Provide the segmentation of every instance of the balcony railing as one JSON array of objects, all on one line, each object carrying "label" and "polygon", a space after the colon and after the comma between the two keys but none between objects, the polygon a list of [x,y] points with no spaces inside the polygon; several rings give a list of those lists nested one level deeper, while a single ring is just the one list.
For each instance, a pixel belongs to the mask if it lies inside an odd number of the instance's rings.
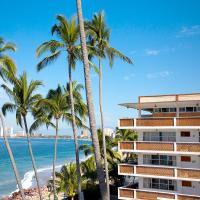
[{"label": "balcony railing", "polygon": [[197,180],[196,179],[200,180],[200,170],[194,169],[177,168],[158,166],[145,166],[139,165],[123,164],[119,164],[118,167],[118,173],[121,175],[125,175],[144,176],[150,176],[154,177],[155,176],[164,177],[168,177],[180,179],[189,179],[189,180],[193,179]]},{"label": "balcony railing", "polygon": [[138,199],[149,200],[164,199],[169,199],[186,200],[200,200],[200,198],[199,196],[191,195],[186,195],[178,194],[170,192],[162,192],[154,191],[142,190],[122,187],[120,188],[118,188],[118,199]]},{"label": "balcony railing", "polygon": [[161,142],[163,143],[157,142],[138,141],[125,141],[123,142],[119,142],[119,149],[120,151],[129,152],[145,152],[149,151],[162,152],[180,152],[200,154],[200,143],[185,143],[167,142]]},{"label": "balcony railing", "polygon": [[119,128],[124,129],[122,128],[127,128],[132,127],[130,128],[145,127],[152,127],[156,126],[160,127],[161,126],[165,127],[176,126],[174,127],[181,126],[200,126],[200,117],[191,117],[175,118],[169,117],[165,118],[163,117],[159,117],[153,118],[155,117],[151,117],[147,118],[143,118],[127,119],[120,119],[119,122]]}]

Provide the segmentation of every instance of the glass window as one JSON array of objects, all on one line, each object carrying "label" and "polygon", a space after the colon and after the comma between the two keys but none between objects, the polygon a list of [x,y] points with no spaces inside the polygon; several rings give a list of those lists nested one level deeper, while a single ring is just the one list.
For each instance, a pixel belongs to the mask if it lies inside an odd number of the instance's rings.
[{"label": "glass window", "polygon": [[200,107],[198,107],[198,111],[200,112]]},{"label": "glass window", "polygon": [[191,157],[189,156],[181,156],[181,162],[191,162]]},{"label": "glass window", "polygon": [[144,180],[143,184],[144,188],[153,188],[157,189],[170,190],[176,190],[176,182],[172,180],[163,179],[149,178],[144,178]]},{"label": "glass window", "polygon": [[185,110],[185,107],[180,107],[179,110],[181,112],[185,112],[186,108]]},{"label": "glass window", "polygon": [[169,112],[169,108],[162,108],[162,112]]},{"label": "glass window", "polygon": [[182,187],[192,187],[192,182],[190,181],[182,181]]},{"label": "glass window", "polygon": [[190,132],[188,131],[181,131],[181,137],[190,137]]},{"label": "glass window", "polygon": [[193,107],[186,107],[186,112],[193,112]]},{"label": "glass window", "polygon": [[170,112],[176,112],[176,108],[170,108]]}]

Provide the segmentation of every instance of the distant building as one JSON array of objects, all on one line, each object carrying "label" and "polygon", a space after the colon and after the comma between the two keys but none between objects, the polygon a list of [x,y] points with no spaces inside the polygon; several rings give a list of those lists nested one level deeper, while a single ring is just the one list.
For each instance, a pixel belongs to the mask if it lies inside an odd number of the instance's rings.
[{"label": "distant building", "polygon": [[83,139],[88,139],[89,138],[88,131],[87,130],[83,130],[81,133],[80,138]]},{"label": "distant building", "polygon": [[110,136],[110,137],[114,138],[115,136],[114,130],[110,128],[104,128],[104,132],[106,136]]},{"label": "distant building", "polygon": [[24,137],[25,135],[25,131],[23,130],[19,131],[16,131],[13,135],[13,137]]},{"label": "distant building", "polygon": [[[13,128],[11,127],[7,127],[5,128],[6,130],[6,135],[9,137],[13,137]],[[0,127],[0,137],[3,137],[3,129],[4,128]]]}]

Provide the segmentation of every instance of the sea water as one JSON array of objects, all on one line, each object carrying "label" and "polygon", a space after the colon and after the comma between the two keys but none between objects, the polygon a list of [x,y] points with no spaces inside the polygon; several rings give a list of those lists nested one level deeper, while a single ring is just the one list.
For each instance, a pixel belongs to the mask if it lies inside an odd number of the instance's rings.
[{"label": "sea water", "polygon": [[[45,185],[51,176],[52,174],[53,148],[54,150],[54,139],[32,139],[32,146],[38,172],[40,183],[41,186]],[[23,188],[26,189],[30,188],[35,187],[34,174],[32,168],[31,161],[29,156],[27,143],[25,139],[13,139],[8,139],[13,153],[22,182]],[[9,195],[9,194],[17,189],[15,177],[12,168],[8,154],[2,139],[0,139],[0,199],[5,196]],[[57,156],[56,169],[58,172],[63,164],[75,161],[75,149],[73,140],[69,139],[58,139]],[[86,141],[80,140],[78,145],[85,144],[91,144],[91,141]],[[80,152],[80,159],[85,159],[83,152]]]}]

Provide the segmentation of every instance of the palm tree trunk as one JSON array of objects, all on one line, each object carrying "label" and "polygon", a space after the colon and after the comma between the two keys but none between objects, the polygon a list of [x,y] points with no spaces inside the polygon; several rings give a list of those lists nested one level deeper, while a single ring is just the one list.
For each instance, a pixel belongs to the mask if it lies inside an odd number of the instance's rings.
[{"label": "palm tree trunk", "polygon": [[75,147],[76,161],[77,178],[78,182],[78,199],[80,200],[82,199],[81,192],[81,175],[80,168],[79,151],[78,138],[77,131],[75,115],[74,102],[72,83],[72,74],[71,69],[72,71],[71,63],[68,54],[68,66],[69,82],[69,87],[70,99],[70,103],[72,118],[72,126],[74,138]]},{"label": "palm tree trunk", "polygon": [[110,199],[110,195],[109,180],[108,164],[107,160],[106,145],[105,135],[104,126],[104,119],[102,103],[102,65],[101,58],[99,58],[99,104],[101,120],[101,125],[103,141],[103,147],[104,161],[106,177],[106,183],[108,199]]},{"label": "palm tree trunk", "polygon": [[25,200],[25,197],[21,182],[19,174],[15,161],[12,151],[10,147],[9,142],[7,138],[5,128],[4,119],[2,115],[2,113],[0,113],[0,120],[2,125],[3,131],[3,137],[6,148],[9,155],[12,166],[15,176],[18,187],[19,190],[22,198],[22,200]]},{"label": "palm tree trunk", "polygon": [[84,27],[84,23],[83,19],[82,10],[81,0],[76,0],[77,8],[78,21],[79,21],[80,36],[82,51],[83,56],[84,72],[85,81],[86,95],[88,109],[89,117],[90,128],[91,132],[93,145],[94,149],[94,153],[96,164],[99,183],[100,188],[101,196],[103,200],[108,200],[108,196],[106,192],[106,188],[104,171],[102,166],[100,153],[99,142],[97,133],[95,116],[92,95],[91,83],[90,74],[90,69],[88,59],[88,54],[86,45],[86,41]]},{"label": "palm tree trunk", "polygon": [[55,166],[56,162],[57,150],[57,146],[58,132],[58,119],[56,119],[56,133],[55,137],[54,150],[53,166],[53,188],[54,200],[56,200],[57,196],[55,184]]},{"label": "palm tree trunk", "polygon": [[28,128],[26,118],[26,116],[23,116],[24,123],[27,139],[28,145],[30,157],[31,157],[32,164],[35,176],[38,190],[40,200],[43,200],[40,188],[39,181],[38,177],[37,170],[34,157],[32,149],[31,141],[30,140]]}]

